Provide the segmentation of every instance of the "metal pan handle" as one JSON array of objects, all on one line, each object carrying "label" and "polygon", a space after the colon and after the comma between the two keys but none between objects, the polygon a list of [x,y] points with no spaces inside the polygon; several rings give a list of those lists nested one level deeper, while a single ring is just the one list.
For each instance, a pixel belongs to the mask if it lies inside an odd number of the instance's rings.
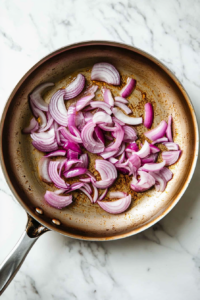
[{"label": "metal pan handle", "polygon": [[40,236],[45,232],[49,230],[45,227],[32,218],[29,214],[28,216],[28,220],[25,231],[23,233],[21,237],[9,255],[8,255],[0,266],[0,295],[2,294],[14,277],[20,268],[23,262],[30,250],[33,245],[37,240],[39,236]]}]

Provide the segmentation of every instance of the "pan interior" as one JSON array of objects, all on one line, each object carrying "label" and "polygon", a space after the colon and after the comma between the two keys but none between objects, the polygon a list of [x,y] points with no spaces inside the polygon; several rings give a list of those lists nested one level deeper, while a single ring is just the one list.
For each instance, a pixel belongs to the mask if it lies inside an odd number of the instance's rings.
[{"label": "pan interior", "polygon": [[[56,226],[51,223],[52,218],[60,219],[61,225],[56,229],[61,233],[81,238],[108,239],[128,235],[138,231],[145,225],[153,221],[160,215],[165,213],[176,200],[186,185],[195,163],[196,148],[196,123],[193,110],[187,96],[168,71],[155,60],[141,54],[139,50],[108,43],[103,45],[92,43],[87,45],[68,47],[56,52],[40,62],[25,76],[12,93],[6,107],[2,121],[4,121],[2,136],[2,155],[4,162],[4,169],[7,179],[16,197],[24,207],[28,211],[39,221],[53,230]],[[153,105],[155,114],[153,128],[162,120],[167,120],[169,113],[173,118],[173,131],[174,141],[179,144],[183,154],[176,165],[169,167],[174,174],[173,178],[169,183],[164,193],[157,193],[154,188],[144,193],[134,193],[129,187],[130,177],[120,175],[112,189],[132,193],[132,203],[127,212],[119,215],[111,215],[105,212],[96,204],[91,204],[89,199],[78,191],[73,193],[74,203],[63,210],[58,210],[47,205],[43,199],[45,190],[54,190],[54,188],[40,181],[38,177],[37,166],[38,161],[43,154],[33,148],[30,136],[22,134],[22,129],[27,126],[32,116],[28,102],[28,95],[37,85],[43,82],[54,82],[55,86],[44,95],[45,100],[49,102],[52,94],[60,88],[65,86],[79,73],[85,74],[88,84],[93,63],[102,61],[111,62],[119,71],[122,78],[122,87],[113,87],[99,82],[99,86],[106,85],[111,89],[114,96],[118,95],[128,76],[135,78],[137,82],[136,89],[128,99],[135,116],[142,116],[144,112],[144,104],[150,101]],[[144,126],[140,124],[137,128],[141,142],[143,139],[142,134],[145,130]],[[35,214],[35,207],[41,207],[44,212],[42,216]],[[93,162],[98,156],[93,154],[90,158],[90,168],[93,172]],[[75,100],[66,102],[68,107]],[[96,99],[102,100],[101,92]]]}]

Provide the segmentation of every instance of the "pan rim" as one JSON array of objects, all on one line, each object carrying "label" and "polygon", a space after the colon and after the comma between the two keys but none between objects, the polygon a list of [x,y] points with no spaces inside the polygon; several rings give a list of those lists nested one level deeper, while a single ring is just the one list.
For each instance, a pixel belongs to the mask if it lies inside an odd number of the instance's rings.
[{"label": "pan rim", "polygon": [[[199,147],[199,135],[198,124],[196,114],[192,103],[190,98],[182,84],[173,72],[159,60],[150,54],[138,48],[125,44],[112,41],[107,41],[100,40],[96,41],[85,41],[77,43],[71,44],[67,46],[60,48],[52,52],[41,59],[34,65],[29,69],[16,85],[12,91],[4,107],[1,119],[0,126],[0,161],[4,176],[9,187],[14,196],[27,213],[31,215],[35,219],[44,226],[49,229],[57,232],[65,236],[77,239],[91,241],[100,241],[115,240],[131,236],[141,232],[147,229],[152,226],[159,221],[170,212],[173,208],[179,201],[188,187],[194,173],[196,166],[198,157]],[[32,211],[23,201],[19,196],[15,190],[9,177],[4,160],[3,153],[3,146],[2,134],[7,110],[15,94],[23,82],[29,77],[31,73],[35,70],[42,64],[52,57],[60,53],[77,48],[88,46],[92,46],[93,45],[109,46],[116,47],[126,49],[139,54],[148,59],[160,67],[173,81],[180,90],[191,109],[192,118],[194,123],[195,141],[194,150],[194,159],[189,173],[183,187],[175,199],[168,208],[154,219],[143,225],[126,233],[116,235],[108,237],[89,237],[78,234],[67,233],[62,229],[41,219],[41,217]]]}]

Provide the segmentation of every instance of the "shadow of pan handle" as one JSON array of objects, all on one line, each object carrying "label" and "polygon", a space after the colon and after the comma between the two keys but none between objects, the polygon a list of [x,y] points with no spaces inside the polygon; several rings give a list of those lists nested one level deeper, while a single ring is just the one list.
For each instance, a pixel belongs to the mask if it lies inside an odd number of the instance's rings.
[{"label": "shadow of pan handle", "polygon": [[16,274],[20,268],[27,255],[34,244],[37,240],[39,236],[40,236],[44,233],[50,230],[45,227],[32,218],[31,216],[27,214],[28,218],[26,228],[19,240],[11,252],[5,259],[0,266],[0,295],[3,293]]}]

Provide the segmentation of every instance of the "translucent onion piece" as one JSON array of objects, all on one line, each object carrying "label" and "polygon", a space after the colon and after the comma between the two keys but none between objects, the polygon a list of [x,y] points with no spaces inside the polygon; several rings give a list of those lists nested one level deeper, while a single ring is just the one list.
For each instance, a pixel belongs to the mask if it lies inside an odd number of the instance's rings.
[{"label": "translucent onion piece", "polygon": [[124,98],[119,96],[116,96],[115,99],[115,101],[127,104],[128,102],[129,101]]},{"label": "translucent onion piece", "polygon": [[30,99],[34,106],[43,111],[48,111],[48,105],[42,98],[42,94],[46,89],[51,87],[54,86],[54,83],[42,83],[34,89],[34,90],[30,95]]},{"label": "translucent onion piece", "polygon": [[141,160],[142,164],[149,163],[155,163],[158,157],[158,153],[153,153],[151,154],[146,157],[142,159]]},{"label": "translucent onion piece", "polygon": [[167,183],[166,179],[165,179],[163,175],[158,172],[150,172],[149,174],[154,177],[155,181],[155,187],[156,191],[161,192],[163,192],[165,190]]},{"label": "translucent onion piece", "polygon": [[[70,133],[65,127],[62,126],[58,128],[58,129],[66,139],[72,142],[77,143],[82,143],[82,140],[80,136],[75,136]],[[75,131],[75,126],[73,129],[74,133]]]},{"label": "translucent onion piece", "polygon": [[167,161],[166,162],[166,165],[171,165],[177,162],[177,160],[178,160],[181,153],[181,150],[176,150],[178,151],[166,151],[162,152],[162,156],[163,160]]},{"label": "translucent onion piece", "polygon": [[91,80],[94,80],[103,81],[109,84],[116,85],[120,85],[120,75],[116,68],[112,65],[110,63],[102,62],[101,63],[97,63],[93,66],[91,74]]},{"label": "translucent onion piece", "polygon": [[65,156],[66,154],[66,150],[58,150],[53,152],[52,152],[46,155],[45,157],[49,157],[60,156]]},{"label": "translucent onion piece", "polygon": [[150,153],[156,153],[160,152],[160,149],[157,147],[151,144],[149,145],[150,147]]},{"label": "translucent onion piece", "polygon": [[163,137],[163,138],[158,139],[154,141],[151,143],[152,145],[160,143],[167,142],[168,140],[168,138],[167,137]]},{"label": "translucent onion piece", "polygon": [[78,152],[80,155],[82,152],[80,147],[77,143],[70,141],[66,141],[63,146],[63,148],[67,150],[70,149],[75,152]]},{"label": "translucent onion piece", "polygon": [[45,132],[37,133],[33,133],[30,135],[32,139],[42,145],[46,145],[51,144],[54,142],[55,142],[55,132],[54,128],[50,129],[49,131]]},{"label": "translucent onion piece", "polygon": [[88,193],[83,187],[79,189],[84,193],[84,195],[85,193],[90,200],[92,204],[93,203],[93,199],[89,193]]},{"label": "translucent onion piece", "polygon": [[173,142],[172,131],[172,117],[173,116],[169,115],[168,120],[168,124],[166,132],[166,135],[169,141],[169,142]]},{"label": "translucent onion piece", "polygon": [[91,103],[90,101],[90,106],[93,108],[100,108],[104,110],[105,110],[106,113],[110,115],[112,114],[112,112],[110,108],[110,105],[104,102],[100,101],[92,101]]},{"label": "translucent onion piece", "polygon": [[149,129],[150,128],[151,128],[153,120],[154,114],[153,107],[151,103],[146,103],[145,106],[145,115],[144,122],[144,126]]},{"label": "translucent onion piece", "polygon": [[112,119],[111,116],[104,112],[100,111],[101,112],[97,112],[93,115],[93,119],[92,120],[94,124],[99,124],[103,123],[110,124],[112,123]]},{"label": "translucent onion piece", "polygon": [[[47,112],[47,121],[48,119],[47,123],[45,119],[45,121],[41,126],[40,124],[40,130],[39,128],[38,132],[42,132],[46,131],[50,129],[54,121],[54,120],[49,112]],[[47,124],[44,126],[45,122]],[[46,117],[45,118],[46,120]]]},{"label": "translucent onion piece", "polygon": [[150,153],[150,147],[149,143],[145,140],[145,142],[141,149],[137,152],[134,152],[141,158],[143,158],[149,155]]},{"label": "translucent onion piece", "polygon": [[105,189],[104,191],[98,199],[98,201],[102,201],[105,197],[108,191],[108,189]]},{"label": "translucent onion piece", "polygon": [[160,163],[147,163],[142,166],[142,168],[141,166],[139,170],[143,171],[152,172],[156,172],[161,170],[165,165],[165,161],[164,161]]},{"label": "translucent onion piece", "polygon": [[93,203],[96,203],[98,199],[98,191],[94,184],[93,185],[94,194],[93,197]]},{"label": "translucent onion piece", "polygon": [[71,169],[63,173],[63,174],[66,178],[70,178],[82,175],[86,173],[87,169],[85,168],[79,168],[81,167],[77,168]]},{"label": "translucent onion piece", "polygon": [[38,166],[39,176],[41,180],[45,182],[50,183],[52,182],[51,177],[50,179],[48,171],[50,160],[50,159],[46,157],[42,157],[39,161]]},{"label": "translucent onion piece", "polygon": [[94,125],[91,121],[84,126],[84,127],[81,133],[81,136],[83,144],[86,149],[92,153],[100,153],[104,151],[104,144],[100,142],[95,141],[93,137],[94,130],[95,124]]},{"label": "translucent onion piece", "polygon": [[85,84],[85,78],[82,74],[78,74],[76,78],[65,88],[65,93],[64,100],[68,100],[74,98],[80,94],[84,88]]},{"label": "translucent onion piece", "polygon": [[154,184],[155,186],[155,181],[154,177],[149,174],[149,173],[142,171],[138,171],[138,175],[140,175],[140,179],[138,181],[134,176],[131,182],[131,187],[134,191],[138,192],[142,192],[147,190],[153,186]]},{"label": "translucent onion piece", "polygon": [[44,198],[48,204],[52,206],[53,207],[60,209],[61,209],[71,204],[72,202],[72,197],[71,195],[67,196],[61,196],[53,192],[47,191],[46,192],[44,196]]},{"label": "translucent onion piece", "polygon": [[122,90],[121,89],[120,95],[125,98],[129,96],[132,92],[136,84],[136,80],[129,77],[127,79],[127,83]]},{"label": "translucent onion piece", "polygon": [[159,173],[165,178],[167,182],[171,180],[173,176],[173,175],[172,171],[165,167],[163,167],[162,170],[161,169]]},{"label": "translucent onion piece", "polygon": [[57,142],[53,142],[52,144],[41,144],[41,143],[36,141],[32,141],[32,145],[38,150],[44,152],[50,152],[54,151],[58,149],[58,145]]},{"label": "translucent onion piece", "polygon": [[125,197],[115,201],[109,202],[103,202],[99,201],[97,202],[102,209],[111,214],[118,214],[122,213],[127,210],[131,203],[131,195],[129,195]]},{"label": "translucent onion piece", "polygon": [[112,146],[110,146],[106,148],[105,147],[105,152],[108,152],[118,150],[118,149],[120,146],[123,140],[124,136],[124,131],[122,127],[117,123],[115,124],[118,129],[117,130],[115,133],[116,135],[116,139]]},{"label": "translucent onion piece", "polygon": [[115,101],[115,106],[119,107],[120,108],[127,114],[133,113],[132,112],[132,111],[126,104],[119,102]]},{"label": "translucent onion piece", "polygon": [[136,140],[137,139],[137,135],[135,131],[132,127],[125,125],[124,127],[123,125],[124,135],[124,139],[123,137],[124,142],[132,142]]},{"label": "translucent onion piece", "polygon": [[67,111],[65,106],[64,101],[65,90],[61,89],[62,90],[58,90],[52,97],[49,104],[49,110],[53,118],[57,123],[61,125],[66,126],[68,125],[68,116]]},{"label": "translucent onion piece", "polygon": [[23,133],[32,133],[38,130],[39,126],[39,125],[36,119],[34,118],[32,118],[29,124],[26,128],[23,129]]},{"label": "translucent onion piece", "polygon": [[114,106],[114,100],[113,98],[110,90],[104,87],[102,88],[102,92],[104,99],[104,101],[111,106]]},{"label": "translucent onion piece", "polygon": [[163,120],[157,127],[149,131],[144,133],[145,136],[151,140],[154,141],[163,137],[164,137],[165,133],[166,133],[167,125],[166,121]]},{"label": "translucent onion piece", "polygon": [[68,185],[70,184],[65,183],[65,182],[59,175],[58,170],[60,163],[59,161],[50,161],[48,170],[49,176],[51,179],[53,183],[54,181],[55,186],[57,186],[59,188],[63,189],[63,188],[65,189],[70,186]]},{"label": "translucent onion piece", "polygon": [[173,142],[165,142],[163,143],[169,151],[174,150],[179,150],[179,145]]},{"label": "translucent onion piece", "polygon": [[130,117],[124,114],[123,112],[116,108],[112,108],[112,111],[115,117],[119,120],[125,123],[126,124],[133,125],[137,125],[142,124],[142,118],[140,117],[138,118]]}]

